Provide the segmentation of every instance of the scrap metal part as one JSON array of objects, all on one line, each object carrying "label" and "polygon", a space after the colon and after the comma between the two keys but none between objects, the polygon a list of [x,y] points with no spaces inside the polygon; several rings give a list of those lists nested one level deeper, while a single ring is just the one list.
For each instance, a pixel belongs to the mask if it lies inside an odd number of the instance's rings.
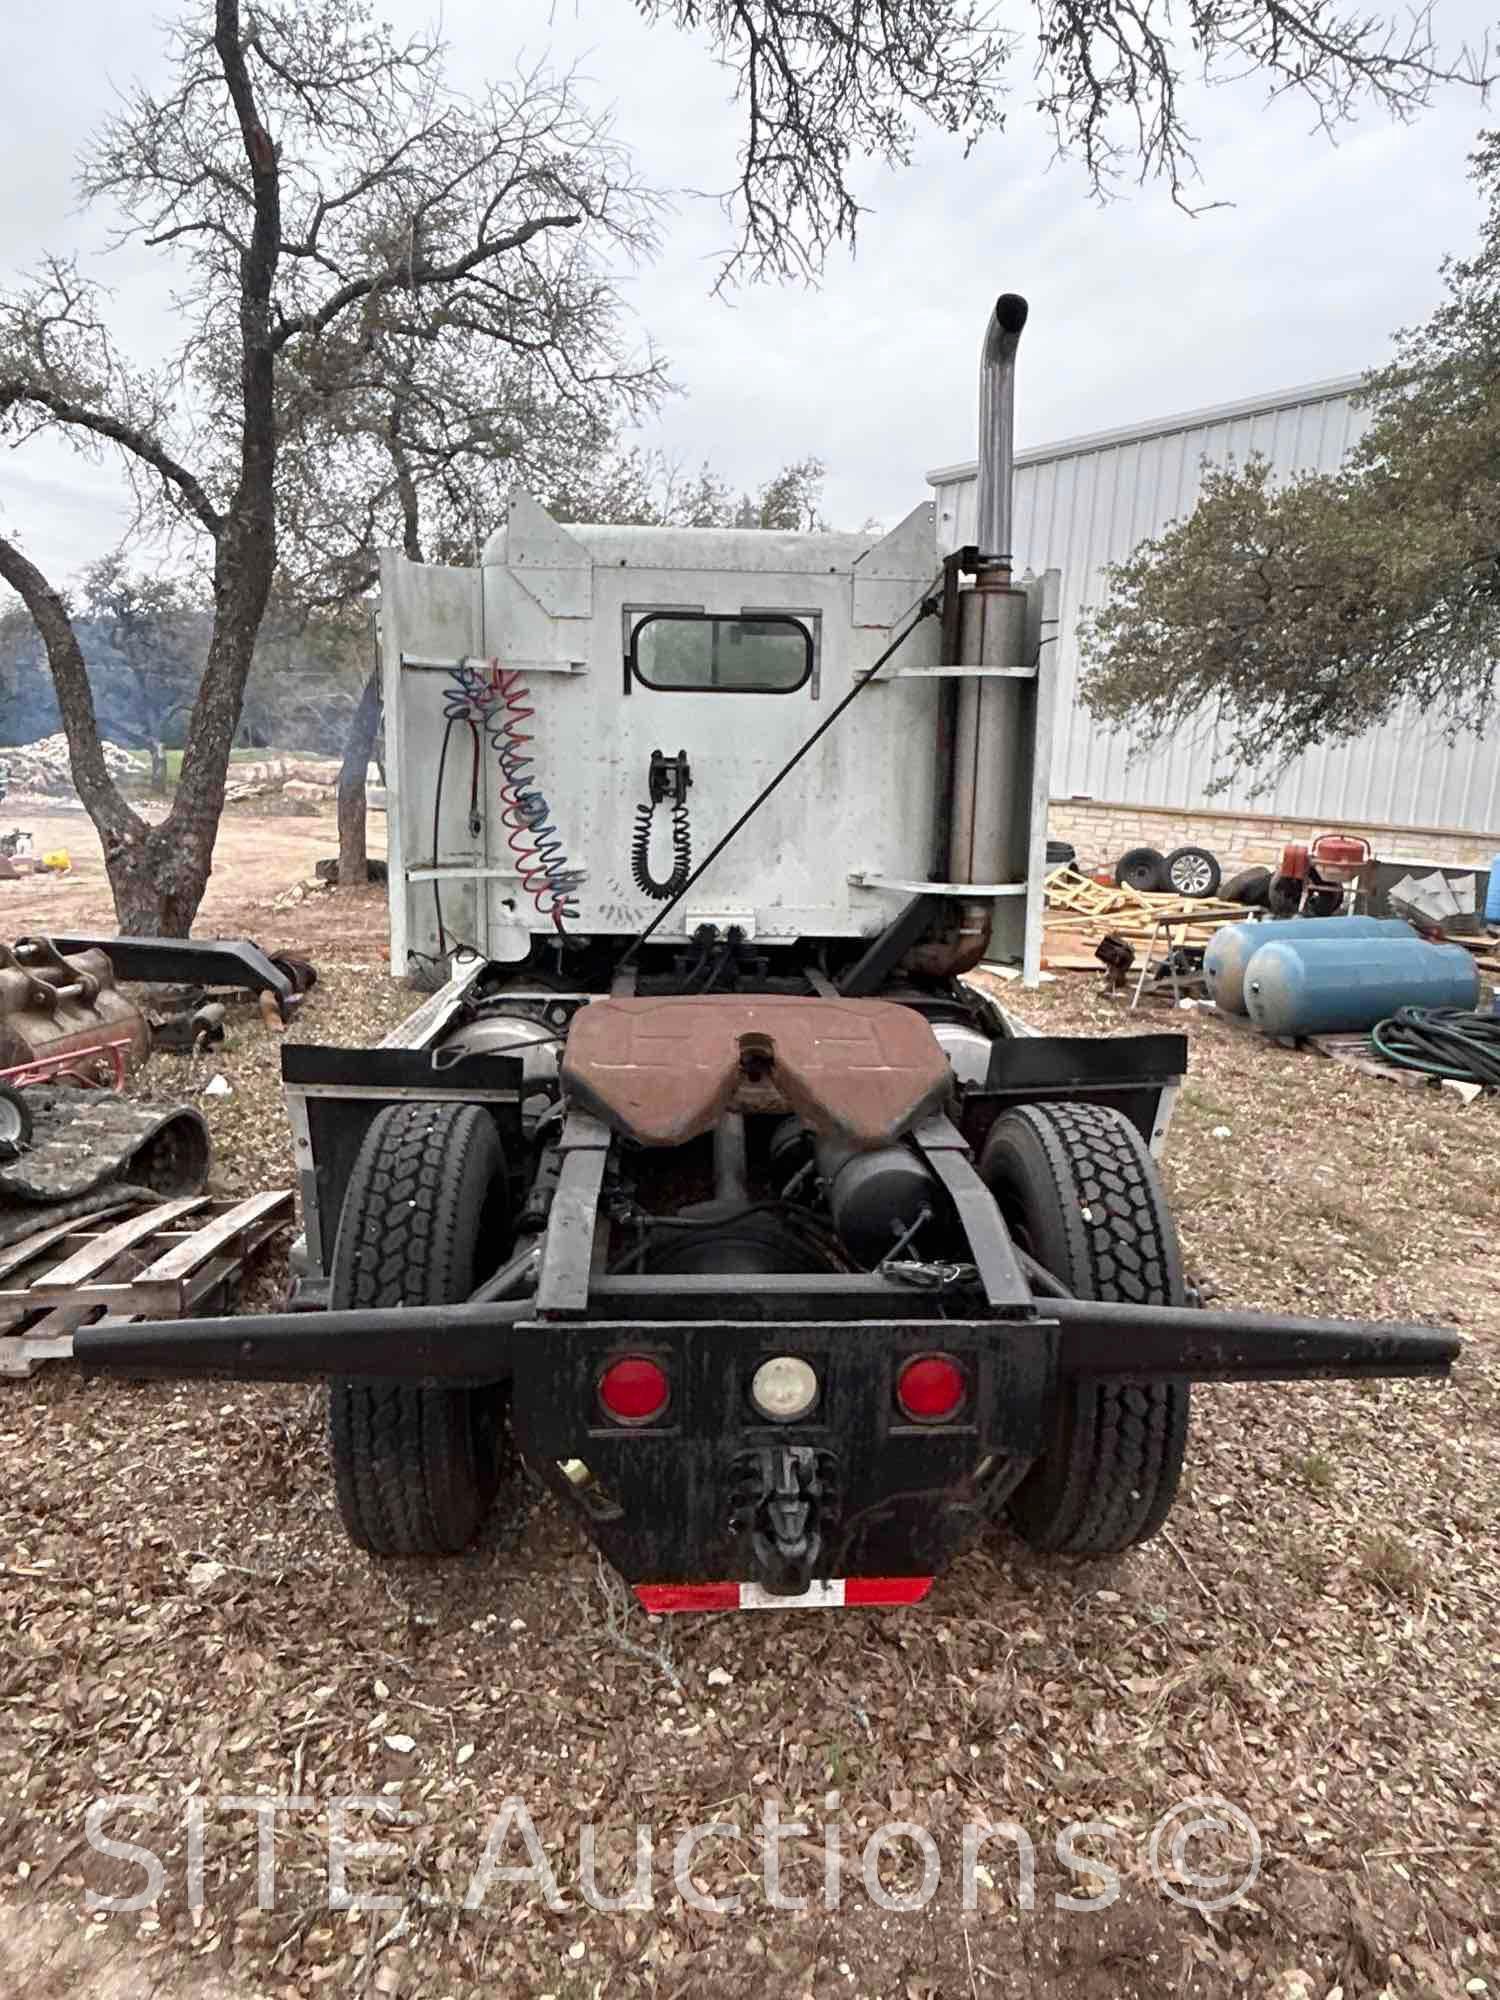
[{"label": "scrap metal part", "polygon": [[0,1080],[19,1085],[61,1075],[83,1084],[111,1082],[119,1086],[146,1056],[150,1040],[143,1014],[116,986],[110,959],[98,951],[82,951],[68,957],[44,939],[22,939],[13,950],[0,943]]},{"label": "scrap metal part", "polygon": [[249,940],[144,938],[120,936],[70,937],[19,940],[16,953],[25,959],[34,947],[65,953],[88,951],[104,954],[118,979],[152,983],[235,987],[272,995],[283,1018],[314,982],[317,974],[310,962],[290,956],[273,957]]},{"label": "scrap metal part", "polygon": [[210,1158],[210,1138],[202,1116],[194,1107],[141,1105],[109,1093],[33,1084],[24,1092],[32,1119],[32,1138],[20,1157],[0,1165],[0,1202],[52,1203],[83,1194],[106,1183],[122,1179],[169,1197],[197,1192],[206,1180]]}]

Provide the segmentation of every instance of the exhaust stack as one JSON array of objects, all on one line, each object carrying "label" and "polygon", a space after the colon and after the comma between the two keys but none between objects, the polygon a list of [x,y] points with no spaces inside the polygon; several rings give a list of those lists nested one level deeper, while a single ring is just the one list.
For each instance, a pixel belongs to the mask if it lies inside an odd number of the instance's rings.
[{"label": "exhaust stack", "polygon": [[986,330],[981,356],[976,540],[983,561],[1003,565],[1008,574],[1011,564],[1015,360],[1020,337],[1028,316],[1027,300],[1009,292],[998,297]]},{"label": "exhaust stack", "polygon": [[[987,327],[981,355],[976,540],[980,556],[974,586],[960,598],[958,666],[981,670],[959,679],[954,726],[948,877],[953,883],[1023,884],[1027,874],[1031,789],[1025,731],[1028,691],[1024,681],[1027,598],[1011,584],[1012,558],[1015,358],[1028,310],[1026,299],[1007,293],[998,297]],[[987,937],[992,920],[992,904],[982,906]]]}]

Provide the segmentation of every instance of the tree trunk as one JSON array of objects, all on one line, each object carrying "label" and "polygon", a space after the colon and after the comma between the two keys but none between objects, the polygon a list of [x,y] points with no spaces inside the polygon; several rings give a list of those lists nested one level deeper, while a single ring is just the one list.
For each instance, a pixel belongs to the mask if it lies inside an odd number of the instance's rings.
[{"label": "tree trunk", "polygon": [[[160,935],[188,935],[211,873],[212,856],[223,808],[230,753],[238,726],[245,685],[274,564],[269,535],[253,514],[244,527],[233,522],[221,539],[215,568],[216,617],[207,660],[188,724],[179,777],[170,813],[148,842],[160,901]],[[122,892],[116,884],[117,907]]]},{"label": "tree trunk", "polygon": [[98,833],[119,920],[126,934],[160,935],[177,908],[176,891],[155,886],[171,858],[161,850],[163,829],[154,829],[131,808],[107,772],[86,664],[63,599],[40,571],[15,545],[0,535],[0,577],[20,594],[43,640],[69,750],[70,769],[75,788]]},{"label": "tree trunk", "polygon": [[189,937],[210,872],[215,828],[210,828],[206,845],[194,840],[190,852],[181,825],[174,827],[170,818],[159,826],[147,828],[143,838],[106,853],[106,864],[120,932],[126,936]]},{"label": "tree trunk", "polygon": [[163,797],[167,791],[167,772],[165,748],[160,741],[152,739],[148,745],[151,767],[151,783],[153,791]]},{"label": "tree trunk", "polygon": [[[44,641],[62,715],[75,786],[99,833],[120,925],[128,935],[187,936],[206,888],[250,663],[275,572],[276,348],[270,305],[282,242],[277,152],[256,110],[241,33],[240,0],[214,0],[215,45],[239,125],[253,192],[254,224],[240,260],[240,379],[242,406],[238,479],[228,512],[218,516],[195,481],[178,469],[171,473],[214,538],[214,625],[205,666],[188,721],[180,777],[171,809],[161,826],[151,827],[128,806],[105,766],[91,687],[65,604],[36,566],[0,534],[0,577],[20,593]],[[126,435],[125,447],[161,463]]]},{"label": "tree trunk", "polygon": [[380,675],[378,663],[371,671],[352,715],[343,755],[337,789],[337,815],[339,850],[338,886],[361,886],[368,880],[367,837],[366,776],[380,722],[381,704]]}]

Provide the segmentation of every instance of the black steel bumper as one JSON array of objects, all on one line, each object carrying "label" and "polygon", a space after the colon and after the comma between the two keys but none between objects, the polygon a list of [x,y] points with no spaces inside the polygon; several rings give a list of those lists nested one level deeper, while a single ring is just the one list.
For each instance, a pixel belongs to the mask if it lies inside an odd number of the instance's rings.
[{"label": "black steel bumper", "polygon": [[[576,1512],[605,1556],[628,1581],[662,1586],[741,1578],[793,1597],[825,1579],[931,1577],[970,1543],[1044,1449],[1057,1394],[1071,1380],[1097,1375],[1134,1380],[1291,1380],[1322,1376],[1445,1375],[1460,1347],[1455,1335],[1422,1327],[1333,1322],[1044,1298],[977,1316],[879,1278],[764,1278],[738,1292],[722,1279],[598,1279],[585,1316],[541,1318],[537,1299],[461,1306],[274,1314],[79,1330],[73,1352],[84,1369],[122,1374],[296,1379],[327,1374],[453,1386],[509,1382],[512,1432],[530,1469]],[[611,1422],[598,1399],[600,1373],[622,1350],[656,1359],[672,1387],[664,1412],[641,1427]],[[903,1364],[936,1347],[958,1360],[970,1390],[951,1420],[919,1424],[902,1415],[895,1386]],[[749,1383],[762,1361],[789,1350],[813,1365],[821,1388],[815,1409],[794,1424],[772,1425],[755,1414]]]},{"label": "black steel bumper", "polygon": [[[876,1321],[896,1323],[937,1345],[956,1322],[923,1309],[924,1296],[873,1280],[846,1279],[838,1286],[844,1310],[835,1322],[805,1278],[779,1283],[762,1277],[751,1294],[721,1284],[613,1279],[596,1283],[587,1319],[538,1320],[534,1300],[365,1311],[290,1312],[80,1328],[74,1337],[74,1358],[86,1371],[134,1377],[218,1377],[293,1381],[332,1375],[363,1375],[450,1386],[512,1380],[535,1355],[583,1343],[596,1352],[602,1337],[634,1340],[649,1320],[763,1334],[774,1325],[776,1348],[795,1347],[803,1326],[834,1323],[853,1337]],[[1280,1315],[1039,1298],[1032,1314],[960,1323],[986,1326],[999,1347],[1050,1325],[1056,1334],[1051,1366],[1057,1377],[1102,1376],[1127,1380],[1266,1381],[1371,1377],[1446,1377],[1462,1347],[1456,1332],[1412,1324],[1308,1319]]]}]

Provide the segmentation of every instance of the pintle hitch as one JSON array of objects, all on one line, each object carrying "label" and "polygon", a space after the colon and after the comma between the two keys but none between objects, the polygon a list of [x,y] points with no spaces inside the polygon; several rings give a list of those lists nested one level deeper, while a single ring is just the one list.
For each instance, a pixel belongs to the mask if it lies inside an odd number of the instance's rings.
[{"label": "pintle hitch", "polygon": [[805,1594],[823,1545],[823,1529],[832,1498],[832,1454],[807,1447],[773,1446],[746,1452],[735,1461],[733,1525],[738,1532],[748,1532],[758,1580],[768,1592],[786,1597]]}]

